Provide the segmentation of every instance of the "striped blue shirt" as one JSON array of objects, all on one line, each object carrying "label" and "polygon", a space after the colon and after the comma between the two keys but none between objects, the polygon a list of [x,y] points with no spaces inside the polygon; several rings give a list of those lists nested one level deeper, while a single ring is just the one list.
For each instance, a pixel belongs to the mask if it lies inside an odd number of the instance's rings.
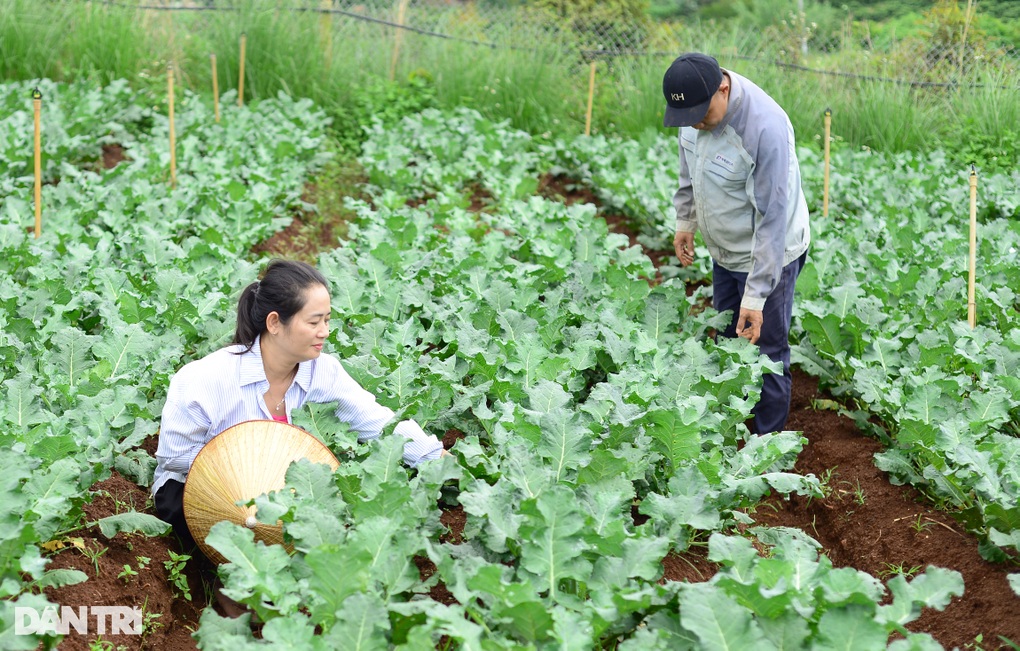
[{"label": "striped blue shirt", "polygon": [[[157,465],[151,490],[153,494],[170,478],[184,483],[192,463],[203,446],[215,436],[229,427],[248,420],[271,419],[272,415],[263,398],[269,387],[261,357],[260,340],[256,341],[251,351],[237,355],[245,347],[236,345],[222,349],[182,367],[172,378],[163,410],[156,455]],[[339,360],[324,353],[315,359],[300,363],[296,376],[285,395],[288,421],[292,410],[301,408],[306,402],[319,403],[337,402],[336,416],[351,427],[361,442],[378,437],[382,429],[394,416],[394,411],[380,404],[345,371]],[[438,459],[443,449],[442,443],[433,435],[427,435],[413,419],[397,423],[394,431],[408,439],[404,449],[404,462],[413,467],[425,459]]]}]

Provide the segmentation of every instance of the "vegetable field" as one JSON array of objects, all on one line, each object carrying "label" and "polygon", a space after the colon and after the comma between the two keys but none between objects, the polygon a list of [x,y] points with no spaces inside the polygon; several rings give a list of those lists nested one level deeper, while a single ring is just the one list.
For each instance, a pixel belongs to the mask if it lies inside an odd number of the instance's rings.
[{"label": "vegetable field", "polygon": [[[207,540],[229,561],[219,569],[227,594],[250,608],[252,615],[230,620],[213,609],[201,578],[144,500],[154,465],[155,434],[169,377],[180,365],[224,345],[232,332],[235,292],[257,273],[265,246],[314,211],[305,194],[327,162],[326,116],[311,103],[282,96],[240,108],[225,93],[219,122],[206,100],[186,93],[176,111],[176,184],[170,182],[169,124],[163,108],[141,105],[128,86],[39,83],[0,86],[0,326],[1,417],[0,646],[244,649],[874,649],[996,648],[1020,641],[1020,298],[1020,175],[981,178],[976,328],[967,324],[967,175],[939,157],[834,151],[829,217],[815,211],[812,252],[799,284],[794,328],[798,391],[789,431],[753,438],[746,427],[761,376],[776,369],[744,340],[715,340],[711,334],[728,318],[709,309],[708,259],[685,271],[668,264],[676,145],[671,138],[540,140],[467,110],[425,111],[392,124],[369,123],[360,161],[365,177],[345,239],[323,243],[316,264],[330,281],[335,326],[328,344],[356,379],[389,407],[441,437],[452,456],[408,470],[396,436],[361,445],[326,405],[304,409],[295,421],[327,444],[342,462],[337,472],[305,462],[292,465],[286,490],[255,499],[261,521],[282,521],[295,551],[256,543],[247,529],[217,524]],[[18,609],[114,604],[142,608],[139,635],[17,630]],[[32,91],[37,86],[45,98],[41,235],[33,236]],[[821,205],[823,160],[809,147],[800,152],[810,202]],[[904,553],[944,548],[940,563]]]}]

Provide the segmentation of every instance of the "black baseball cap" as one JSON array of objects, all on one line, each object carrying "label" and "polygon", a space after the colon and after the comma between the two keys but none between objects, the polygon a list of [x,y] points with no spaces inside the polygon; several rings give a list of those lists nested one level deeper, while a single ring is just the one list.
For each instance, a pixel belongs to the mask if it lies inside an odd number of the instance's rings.
[{"label": "black baseball cap", "polygon": [[664,119],[664,126],[669,127],[693,126],[701,121],[707,113],[713,96],[719,89],[723,77],[721,69],[716,59],[702,53],[685,53],[674,60],[663,77],[663,93],[667,104]]}]

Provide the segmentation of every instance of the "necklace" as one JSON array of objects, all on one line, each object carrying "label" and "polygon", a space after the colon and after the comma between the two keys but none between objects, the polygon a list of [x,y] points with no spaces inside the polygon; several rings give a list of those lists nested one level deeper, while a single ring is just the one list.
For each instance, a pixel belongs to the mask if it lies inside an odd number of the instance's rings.
[{"label": "necklace", "polygon": [[297,369],[296,365],[288,375],[284,382],[287,386],[287,389],[285,389],[283,398],[278,402],[274,408],[274,411],[278,412],[281,408],[286,399],[286,394],[289,387],[293,380],[296,375]]}]

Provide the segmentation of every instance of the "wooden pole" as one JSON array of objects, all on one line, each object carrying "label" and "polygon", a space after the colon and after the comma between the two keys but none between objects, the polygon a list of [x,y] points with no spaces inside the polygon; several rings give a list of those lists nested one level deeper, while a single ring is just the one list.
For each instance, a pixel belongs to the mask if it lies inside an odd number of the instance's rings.
[{"label": "wooden pole", "polygon": [[41,173],[41,112],[42,94],[38,89],[34,89],[32,95],[33,99],[34,117],[34,169],[35,183],[34,187],[35,215],[35,223],[34,234],[37,239],[41,236],[41,188],[42,184]]},{"label": "wooden pole", "polygon": [[976,229],[977,225],[976,214],[977,180],[977,173],[975,167],[972,163],[969,182],[970,186],[970,223],[969,246],[968,304],[968,320],[972,329],[976,326],[976,308],[975,291],[976,269]]},{"label": "wooden pole", "polygon": [[824,155],[823,210],[823,216],[828,218],[829,210],[830,163],[831,118],[831,108],[826,108],[824,115]]},{"label": "wooden pole", "polygon": [[591,125],[593,101],[596,67],[596,63],[594,60],[590,62],[590,68],[588,94],[586,115],[585,134],[586,136],[590,136],[591,130]]},{"label": "wooden pole", "polygon": [[167,66],[168,92],[168,99],[169,107],[168,111],[169,121],[169,140],[170,162],[170,179],[171,187],[176,187],[176,164],[175,141],[174,108],[174,76],[172,63]]},{"label": "wooden pole", "polygon": [[398,26],[395,29],[394,45],[389,74],[389,79],[391,82],[395,80],[396,68],[399,57],[399,53],[403,32],[400,26],[404,24],[405,15],[410,0],[400,0],[396,22]]},{"label": "wooden pole", "polygon": [[973,5],[973,0],[968,0],[965,17],[965,21],[961,39],[958,64],[961,81],[964,73],[964,65],[966,54],[966,44],[968,37],[969,26],[971,22]]},{"label": "wooden pole", "polygon": [[246,34],[242,32],[240,39],[240,66],[237,103],[239,107],[243,106],[245,69],[246,36]]},{"label": "wooden pole", "polygon": [[220,123],[220,115],[219,100],[218,83],[216,57],[215,53],[211,53],[210,55],[212,78],[212,86],[214,106],[215,122]]},{"label": "wooden pole", "polygon": [[333,56],[332,53],[332,40],[333,20],[330,11],[332,7],[332,0],[322,0],[322,6],[323,12],[320,19],[320,38],[323,47],[324,69],[327,73],[330,70]]}]

